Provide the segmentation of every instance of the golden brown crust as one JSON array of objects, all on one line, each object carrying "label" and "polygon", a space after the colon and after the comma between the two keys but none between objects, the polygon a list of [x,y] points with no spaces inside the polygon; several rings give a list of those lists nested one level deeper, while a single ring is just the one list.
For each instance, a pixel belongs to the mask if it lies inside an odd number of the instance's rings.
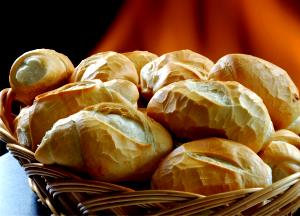
[{"label": "golden brown crust", "polygon": [[100,180],[113,182],[124,181],[134,181],[147,180],[151,176],[158,165],[159,161],[172,150],[172,139],[166,129],[143,113],[129,106],[115,103],[101,103],[97,105],[91,106],[64,119],[59,120],[45,136],[35,154],[36,158],[41,162],[47,164],[55,163],[87,172],[91,176]]},{"label": "golden brown crust", "polygon": [[272,169],[273,182],[277,181],[294,173],[299,172],[300,172],[300,150],[298,149],[294,146],[286,142],[282,141],[272,141],[259,155]]},{"label": "golden brown crust", "polygon": [[136,51],[121,53],[131,60],[134,64],[140,78],[140,72],[143,66],[157,58],[159,57],[155,54],[148,51],[136,50]]},{"label": "golden brown crust", "polygon": [[153,176],[152,181],[152,188],[162,190],[167,189],[185,191],[207,195],[245,188],[266,187],[272,183],[271,168],[266,164],[249,148],[239,143],[224,139],[216,138],[207,138],[183,144],[177,148],[164,159]]},{"label": "golden brown crust", "polygon": [[256,152],[262,149],[268,142],[270,137],[274,132],[274,128],[267,110],[261,99],[253,92],[236,82],[186,80],[184,80],[171,84],[159,90],[151,99],[148,104],[147,109],[147,114],[155,119],[171,130],[176,137],[185,139],[189,141],[205,137],[213,136],[224,137],[245,144]]},{"label": "golden brown crust", "polygon": [[72,63],[68,57],[64,55],[53,50],[47,49],[35,49],[27,52],[23,54],[15,60],[10,70],[9,79],[10,85],[16,95],[15,99],[27,105],[31,105],[34,97],[44,92],[54,89],[67,83],[69,78],[74,71],[74,67]]},{"label": "golden brown crust", "polygon": [[139,92],[137,86],[135,85],[131,82],[127,80],[115,79],[103,83],[105,87],[109,88],[119,93],[125,98],[129,101],[135,106],[137,107],[137,102],[139,98]]},{"label": "golden brown crust", "polygon": [[282,130],[277,130],[271,138],[272,141],[281,141],[286,142],[295,146],[299,149],[300,149],[300,136],[295,133],[289,130],[285,129],[280,129]]},{"label": "golden brown crust", "polygon": [[[60,119],[68,116],[88,106],[102,102],[117,102],[127,104],[134,106],[138,102],[133,99],[130,101],[120,93],[113,88],[111,83],[107,86],[99,80],[92,80],[88,81],[85,81],[67,84],[57,89],[42,94],[36,97],[36,99],[30,109],[29,118],[30,133],[32,138],[32,150],[35,150],[45,134],[46,131],[50,129],[55,122]],[[127,85],[126,81],[120,81],[120,85],[125,82],[124,91],[125,93],[129,91],[136,91],[135,96],[138,92],[137,88],[131,88],[132,83],[128,81],[131,85]],[[20,117],[24,118],[25,116]]]},{"label": "golden brown crust", "polygon": [[194,52],[190,50],[179,50],[177,51],[169,52],[150,62],[143,67],[140,74],[141,92],[144,97],[149,100],[157,90],[171,83],[182,80],[191,79],[207,80],[209,70],[210,70],[213,65],[212,61],[206,57]]},{"label": "golden brown crust", "polygon": [[132,82],[136,85],[138,85],[139,77],[138,79],[138,74],[133,63],[125,56],[119,53],[111,51],[102,52],[92,55],[81,61],[79,65],[75,69],[75,70],[70,79],[70,82],[75,82],[79,81],[95,79],[99,79],[104,82],[115,79],[122,79],[127,80]]},{"label": "golden brown crust", "polygon": [[29,122],[32,106],[28,106],[21,109],[20,112],[16,118],[15,117],[14,124],[15,128],[14,131],[16,138],[17,136],[18,144],[19,144],[23,146],[32,150],[32,139],[30,130],[30,126]]},{"label": "golden brown crust", "polygon": [[[269,62],[254,56],[242,54],[228,54],[219,59],[209,73],[209,78],[217,80],[233,80],[238,82],[250,89],[260,96],[263,100],[267,107],[274,125],[275,129],[282,129],[287,128],[300,116],[300,109],[299,92],[296,86],[291,79],[286,71],[279,67]],[[295,133],[300,133],[300,127],[293,126],[289,129],[293,129]]]}]

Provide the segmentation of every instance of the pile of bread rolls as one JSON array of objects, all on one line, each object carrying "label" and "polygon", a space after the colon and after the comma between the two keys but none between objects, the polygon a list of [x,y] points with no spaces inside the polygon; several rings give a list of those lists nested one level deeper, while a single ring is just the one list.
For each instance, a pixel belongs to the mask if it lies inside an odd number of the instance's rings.
[{"label": "pile of bread rolls", "polygon": [[[276,65],[257,57],[244,54],[229,54],[222,57],[215,63],[206,57],[190,50],[181,50],[170,52],[160,56],[147,51],[137,51],[122,53],[110,51],[98,53],[83,60],[75,67],[67,56],[53,50],[39,49],[22,54],[12,65],[9,77],[11,88],[7,89],[8,95],[1,114],[2,119],[18,140],[19,144],[33,151],[37,161],[46,164],[56,164],[98,180],[110,182],[150,181],[152,189],[174,189],[207,195],[245,188],[263,188],[274,182],[300,170],[300,103],[298,90],[286,71]],[[9,115],[12,102],[20,102],[21,108],[17,116],[11,120]]]}]

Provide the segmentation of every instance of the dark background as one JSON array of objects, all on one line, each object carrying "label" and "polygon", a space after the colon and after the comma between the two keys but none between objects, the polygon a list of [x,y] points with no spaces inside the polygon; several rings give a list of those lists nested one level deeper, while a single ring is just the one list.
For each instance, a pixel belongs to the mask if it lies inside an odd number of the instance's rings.
[{"label": "dark background", "polygon": [[25,52],[33,49],[42,48],[46,48],[53,49],[68,56],[75,66],[84,58],[88,56],[91,50],[101,39],[116,15],[123,2],[122,0],[109,0],[99,1],[95,0],[75,1],[6,1],[0,3],[0,34],[1,48],[0,75],[1,73],[0,86],[1,89],[9,87],[8,76],[10,67],[16,58]]}]

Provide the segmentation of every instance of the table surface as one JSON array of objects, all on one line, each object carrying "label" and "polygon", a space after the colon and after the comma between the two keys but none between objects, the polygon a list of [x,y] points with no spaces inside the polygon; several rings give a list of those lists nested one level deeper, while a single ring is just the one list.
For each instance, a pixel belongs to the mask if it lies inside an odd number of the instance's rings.
[{"label": "table surface", "polygon": [[51,211],[47,207],[43,206],[39,201],[38,203],[38,198],[29,186],[27,178],[25,172],[19,164],[17,160],[9,153],[0,156],[0,215],[11,216],[42,215],[51,215]]}]

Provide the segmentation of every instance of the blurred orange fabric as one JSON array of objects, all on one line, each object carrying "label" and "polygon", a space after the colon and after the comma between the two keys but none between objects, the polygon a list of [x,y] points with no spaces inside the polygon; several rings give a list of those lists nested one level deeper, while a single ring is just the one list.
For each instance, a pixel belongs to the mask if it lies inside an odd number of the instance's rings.
[{"label": "blurred orange fabric", "polygon": [[267,60],[285,69],[289,74],[299,88],[300,86],[300,3],[296,0],[192,0],[127,0],[124,4],[109,30],[102,40],[96,46],[92,53],[103,51],[112,50],[119,52],[138,50],[146,50],[160,55],[167,52],[182,49],[190,49],[201,54],[206,56],[215,62],[224,55],[230,53],[242,53],[251,54]]}]

